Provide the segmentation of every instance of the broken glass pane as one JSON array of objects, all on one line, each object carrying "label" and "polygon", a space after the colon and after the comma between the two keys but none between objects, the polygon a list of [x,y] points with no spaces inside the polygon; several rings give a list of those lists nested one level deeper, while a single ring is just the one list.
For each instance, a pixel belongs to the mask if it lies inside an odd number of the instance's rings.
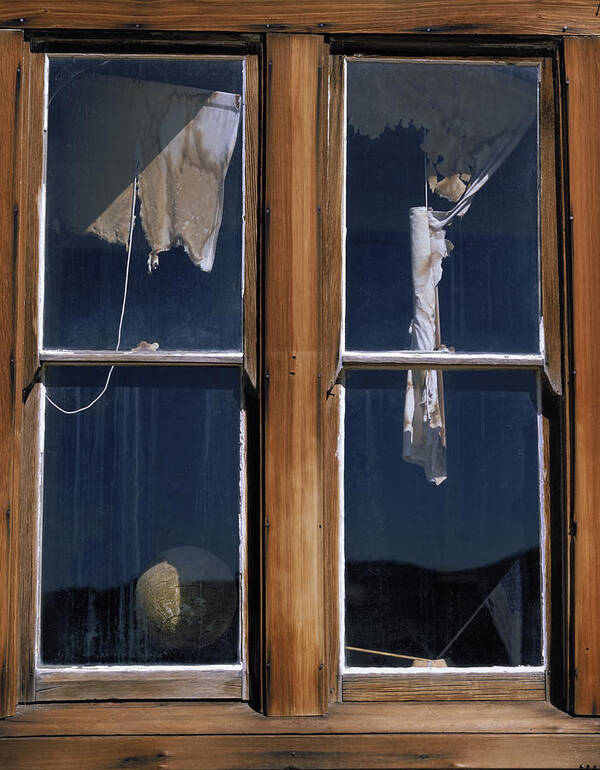
[{"label": "broken glass pane", "polygon": [[403,460],[404,407],[407,372],[349,372],[346,376],[345,446],[345,625],[346,665],[381,667],[532,665],[541,664],[540,524],[536,374],[525,372],[444,372],[448,478],[440,486],[429,482],[419,465]]},{"label": "broken glass pane", "polygon": [[241,350],[242,320],[242,189],[243,179],[242,128],[243,60],[101,58],[102,57],[51,57],[49,63],[44,329],[44,348],[115,350],[126,280],[128,285],[120,350],[131,350],[143,342],[160,349]]},{"label": "broken glass pane", "polygon": [[[48,405],[45,418],[40,662],[47,664],[227,664],[239,662],[240,373],[234,368],[144,367],[115,367],[107,394],[92,408],[77,415],[64,415]],[[104,367],[48,367],[45,382],[51,397],[70,410],[90,402],[103,386],[107,375]]]},{"label": "broken glass pane", "polygon": [[538,246],[538,67],[506,64],[348,61],[347,66],[346,289],[346,350],[454,349],[459,352],[533,353],[539,351]]}]

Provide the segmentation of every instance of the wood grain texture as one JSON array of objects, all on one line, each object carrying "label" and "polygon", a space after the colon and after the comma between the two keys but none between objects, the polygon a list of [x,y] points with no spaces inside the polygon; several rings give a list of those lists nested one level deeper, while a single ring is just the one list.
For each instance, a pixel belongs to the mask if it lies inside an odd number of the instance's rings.
[{"label": "wood grain texture", "polygon": [[35,701],[35,642],[37,611],[38,543],[38,475],[40,458],[39,445],[39,418],[41,390],[38,386],[32,392],[23,408],[22,419],[22,429],[23,433],[20,458],[21,465],[19,499],[20,520],[19,535],[19,602],[20,608],[19,631],[19,701],[27,703]]},{"label": "wood grain texture", "polygon": [[507,369],[526,369],[539,370],[544,363],[544,357],[540,354],[466,353],[456,353],[441,351],[345,351],[342,356],[342,361],[345,368],[360,369],[392,369],[400,370],[409,367],[415,369],[423,368],[432,369],[494,369],[498,368]]},{"label": "wood grain texture", "polygon": [[15,716],[0,722],[0,738],[15,737],[94,735],[207,735],[346,734],[427,733],[552,734],[557,735],[600,734],[600,718],[574,718],[542,701],[520,702],[493,702],[489,701],[432,703],[331,703],[326,717],[268,718],[254,711],[247,704],[232,702],[214,703],[166,702],[148,703],[56,703],[19,706]]},{"label": "wood grain texture", "polygon": [[379,674],[372,675],[347,673],[343,675],[343,701],[416,701],[459,700],[463,701],[476,700],[545,700],[545,672],[526,673],[491,673],[383,675]]},{"label": "wood grain texture", "polygon": [[38,322],[39,202],[42,191],[44,144],[43,124],[44,116],[44,56],[32,56],[26,46],[24,56],[24,70],[27,74],[27,90],[25,154],[23,177],[24,204],[22,208],[19,249],[17,308],[17,350],[21,352],[17,359],[17,401],[23,402],[22,390],[30,388],[27,400],[22,406],[20,426],[21,430],[21,441],[18,498],[20,551],[19,556],[19,603],[20,607],[19,638],[20,677],[19,700],[29,702],[34,700],[34,646],[36,623],[36,609],[38,514],[39,411],[40,388],[31,386],[39,365],[38,350]]},{"label": "wood grain texture", "polygon": [[299,735],[225,737],[213,736],[73,737],[67,741],[61,738],[4,739],[0,741],[0,768],[25,768],[52,770],[111,768],[133,766],[143,768],[202,768],[206,770],[229,770],[233,768],[307,768],[314,769],[337,768],[416,768],[475,767],[479,768],[516,767],[531,768],[594,767],[600,751],[600,736],[508,735],[412,735]]},{"label": "wood grain texture", "polygon": [[265,375],[268,379],[265,398],[265,635],[267,714],[279,716],[317,714],[324,710],[324,624],[323,617],[321,453],[320,428],[320,264],[318,211],[321,189],[319,174],[320,136],[319,82],[322,75],[322,37],[313,36],[268,35],[267,42],[266,210],[267,230],[265,284]]},{"label": "wood grain texture", "polygon": [[539,105],[540,113],[540,207],[541,299],[541,310],[544,323],[545,353],[545,361],[544,368],[548,382],[555,393],[559,395],[563,393],[562,382],[561,299],[559,278],[560,272],[558,240],[556,156],[555,134],[556,130],[556,109],[553,76],[553,62],[551,58],[545,58],[540,62],[541,70],[540,97]]},{"label": "wood grain texture", "polygon": [[39,213],[44,171],[44,116],[45,108],[44,85],[45,80],[44,67],[44,57],[29,54],[29,46],[25,46],[25,61],[28,79],[25,146],[26,150],[23,171],[23,188],[25,192],[25,204],[22,216],[19,274],[21,290],[18,303],[18,330],[22,352],[23,364],[21,387],[25,387],[31,383],[39,365],[38,350],[38,279],[40,231]]},{"label": "wood grain texture", "polygon": [[342,284],[343,245],[344,155],[344,58],[339,56],[329,58],[329,96],[325,223],[326,221],[323,278],[323,407],[323,494],[324,516],[324,575],[326,599],[326,626],[328,697],[331,701],[341,700],[341,681],[339,671],[340,630],[339,571],[341,566],[339,556],[340,518],[340,465],[338,451],[341,386],[335,384],[341,365]]},{"label": "wood grain texture", "polygon": [[342,275],[344,236],[344,147],[345,125],[344,102],[344,57],[336,56],[329,59],[329,99],[327,153],[325,240],[323,275],[323,416],[323,500],[325,564],[324,571],[325,582],[328,697],[332,701],[340,701],[342,696],[339,666],[340,649],[339,554],[340,520],[340,461],[338,455],[338,445],[340,430],[340,410],[341,386],[336,384],[341,365],[342,287]]},{"label": "wood grain texture", "polygon": [[35,683],[35,700],[45,702],[74,700],[147,699],[157,698],[166,699],[198,698],[241,699],[241,673],[232,671],[162,672],[145,673],[135,672],[85,672],[80,670],[64,671],[54,672],[45,671],[37,673]]},{"label": "wood grain texture", "polygon": [[410,3],[386,0],[367,3],[356,0],[259,0],[241,3],[237,0],[181,0],[175,4],[169,0],[155,0],[151,3],[140,0],[85,0],[76,4],[66,0],[21,0],[15,3],[3,0],[0,4],[0,25],[8,27],[91,29],[146,30],[151,29],[245,31],[274,31],[336,33],[394,33],[513,34],[544,35],[600,33],[600,21],[595,0],[571,0],[566,4],[560,0],[417,0]]},{"label": "wood grain texture", "polygon": [[[249,574],[251,532],[249,521],[250,513],[256,519],[255,490],[257,470],[254,464],[255,458],[248,455],[257,453],[256,444],[258,426],[254,414],[254,407],[257,402],[258,390],[259,320],[258,291],[258,201],[259,179],[259,66],[258,55],[245,57],[244,154],[245,193],[244,200],[244,257],[243,340],[245,382],[243,401],[246,423],[244,496],[242,501],[245,532],[241,556],[242,660],[246,663],[242,683],[242,699],[247,700],[249,696],[250,671],[256,667],[250,663],[250,655],[258,655],[258,651],[250,646],[250,604],[249,581],[256,578]],[[249,430],[254,434],[248,441]]]},{"label": "wood grain texture", "polygon": [[600,39],[582,38],[565,42],[565,66],[569,84],[567,101],[568,113],[569,190],[572,216],[572,308],[574,368],[576,372],[574,388],[574,519],[576,523],[573,558],[572,619],[574,680],[573,685],[573,709],[576,714],[600,715],[600,624],[598,620],[600,609],[600,474],[597,469],[600,451],[600,348],[598,343],[600,327],[600,219],[600,122]]},{"label": "wood grain texture", "polygon": [[550,416],[549,424],[551,519],[551,583],[552,581],[549,674],[549,699],[558,707],[567,708],[570,699],[569,684],[571,636],[570,632],[571,562],[571,549],[569,543],[569,526],[572,516],[572,481],[573,475],[572,458],[572,401],[571,296],[570,260],[567,256],[570,248],[568,190],[566,114],[564,63],[563,51],[557,50],[554,57],[555,75],[556,116],[557,172],[557,204],[560,302],[561,308],[562,379],[563,399],[554,399],[544,390],[544,410]]},{"label": "wood grain texture", "polygon": [[335,384],[341,367],[342,286],[345,237],[345,213],[343,209],[345,200],[345,112],[345,61],[343,56],[331,57],[329,69],[329,105],[328,124],[326,222],[324,264],[324,278],[323,371],[327,391],[331,390]]},{"label": "wood grain texture", "polygon": [[0,263],[0,716],[13,713],[17,696],[17,648],[18,606],[17,602],[18,568],[18,512],[13,499],[13,467],[15,451],[15,346],[16,342],[15,303],[20,194],[20,167],[22,143],[19,136],[22,125],[22,63],[23,41],[22,32],[0,32],[0,91],[4,106],[0,114]]},{"label": "wood grain texture", "polygon": [[258,56],[247,56],[245,62],[245,113],[244,118],[245,176],[244,223],[244,364],[247,375],[253,387],[257,389],[258,359],[258,315],[257,292],[258,273],[257,266],[257,245],[258,229],[257,225],[259,170],[259,73]]}]

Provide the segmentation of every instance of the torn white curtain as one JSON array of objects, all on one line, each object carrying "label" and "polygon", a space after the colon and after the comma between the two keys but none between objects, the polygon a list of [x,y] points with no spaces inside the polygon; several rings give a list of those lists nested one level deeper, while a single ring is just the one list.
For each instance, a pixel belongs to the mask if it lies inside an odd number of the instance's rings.
[{"label": "torn white curtain", "polygon": [[[236,143],[241,109],[240,95],[155,82],[97,74],[84,78],[85,92],[81,94],[83,113],[94,116],[94,120],[78,121],[82,126],[72,128],[75,147],[81,151],[70,163],[77,167],[73,170],[85,186],[85,194],[78,188],[78,198],[72,205],[68,224],[76,231],[93,233],[108,242],[126,244],[129,232],[133,176],[137,175],[142,227],[150,247],[149,266],[157,266],[159,254],[177,246],[183,246],[193,263],[208,271],[212,269],[217,241],[222,219],[225,178]],[[76,97],[69,88],[69,99]]]},{"label": "torn white curtain", "polygon": [[[411,259],[414,311],[411,327],[411,346],[413,350],[430,351],[442,346],[435,305],[435,293],[442,274],[442,260],[446,254],[445,231],[455,217],[466,213],[474,197],[515,148],[537,116],[537,85],[516,66],[459,62],[360,62],[348,62],[348,122],[357,132],[375,139],[388,128],[411,127],[423,131],[421,148],[425,154],[430,185],[438,194],[456,204],[449,212],[443,212],[414,208],[410,210]],[[430,481],[439,484],[446,478],[445,437],[441,375],[431,371],[413,370],[408,373],[404,418],[404,459],[421,465]],[[415,180],[415,191],[422,190],[422,180]]]},{"label": "torn white curtain", "polygon": [[[423,466],[428,480],[438,485],[446,479],[446,454],[441,373],[433,370],[414,369],[407,372],[407,380],[404,415],[403,460]],[[437,287],[442,275],[442,259],[448,254],[444,230],[434,228],[429,224],[434,215],[423,207],[410,208],[410,240],[413,289],[413,318],[410,328],[412,350],[433,350],[438,347],[437,304]]]},{"label": "torn white curtain", "polygon": [[[489,157],[487,163],[471,181],[468,188],[455,207],[447,212],[435,212],[424,207],[410,208],[410,251],[413,288],[413,317],[410,328],[412,350],[431,351],[442,347],[437,302],[437,287],[442,277],[442,261],[448,254],[448,249],[452,245],[445,239],[446,229],[456,216],[462,216],[468,211],[473,198],[517,146],[529,124],[524,121],[517,129],[497,143],[495,155]],[[446,430],[443,403],[443,380],[441,372],[430,370],[408,370],[404,416],[403,459],[422,466],[428,481],[439,485],[447,478],[446,459]]]}]

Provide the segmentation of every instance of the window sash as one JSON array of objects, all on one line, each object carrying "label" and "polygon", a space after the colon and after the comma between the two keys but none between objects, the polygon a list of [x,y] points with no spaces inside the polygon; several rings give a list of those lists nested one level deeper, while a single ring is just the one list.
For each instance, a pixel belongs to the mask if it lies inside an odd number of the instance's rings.
[{"label": "window sash", "polygon": [[[248,618],[246,450],[247,444],[246,395],[242,389],[240,455],[242,492],[240,560],[240,616],[241,662],[237,664],[180,666],[48,666],[35,663],[39,624],[37,595],[39,590],[38,525],[36,511],[40,505],[42,467],[38,451],[43,421],[43,398],[36,387],[30,390],[24,409],[23,443],[25,455],[30,457],[30,463],[23,469],[22,484],[25,500],[23,530],[28,533],[21,546],[21,557],[31,568],[20,572],[20,591],[25,609],[24,618],[20,631],[21,687],[20,700],[27,702],[114,698],[225,698],[248,699]],[[242,259],[243,351],[184,351],[164,352],[38,350],[35,332],[27,342],[38,371],[32,373],[32,384],[41,378],[44,365],[116,365],[139,364],[165,366],[224,366],[240,368],[245,389],[255,387],[257,374],[257,189],[259,67],[257,55],[221,55],[217,49],[214,53],[192,53],[190,58],[243,59],[244,108],[240,128],[240,139],[243,149],[243,244]],[[45,54],[31,54],[29,61],[32,96],[28,139],[32,154],[28,191],[30,211],[37,211],[40,221],[31,221],[29,235],[35,260],[29,260],[24,279],[33,304],[25,310],[31,314],[31,328],[36,331],[38,262],[43,264],[43,208],[38,208],[37,189],[43,185],[45,144],[42,121],[45,114],[46,92]],[[175,58],[167,50],[145,54],[150,59]],[[77,54],[86,43],[72,40],[72,49],[60,55]],[[114,56],[108,42],[97,55]],[[141,52],[132,58],[145,57]]]}]

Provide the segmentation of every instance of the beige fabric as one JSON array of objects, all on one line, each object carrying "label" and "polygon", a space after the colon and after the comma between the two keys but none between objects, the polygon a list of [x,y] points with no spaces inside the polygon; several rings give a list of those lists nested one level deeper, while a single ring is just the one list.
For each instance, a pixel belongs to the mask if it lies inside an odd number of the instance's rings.
[{"label": "beige fabric", "polygon": [[348,110],[349,123],[362,134],[375,138],[381,135],[387,127],[394,128],[398,125],[424,130],[421,147],[435,172],[436,180],[450,177],[461,173],[479,175],[498,155],[501,147],[508,141],[515,146],[536,117],[536,106],[531,97],[531,84],[519,77],[519,67],[427,61],[378,63],[377,77],[373,77],[368,62],[360,74],[363,63],[353,65],[352,75],[349,79]]},{"label": "beige fabric", "polygon": [[[206,271],[212,270],[223,209],[223,194],[225,177],[237,138],[241,101],[237,95],[218,92],[199,92],[196,97],[200,96],[194,116],[153,158],[139,174],[138,194],[141,204],[141,220],[144,232],[151,248],[148,260],[149,269],[157,267],[160,253],[181,245],[192,261]],[[144,157],[161,145],[162,118],[167,121],[170,112],[189,108],[189,89],[166,92],[161,83],[162,99],[153,94],[152,112],[142,116],[144,129],[138,141],[142,146],[137,152]],[[109,242],[127,244],[132,188],[131,183],[112,202],[86,229]],[[139,84],[132,84],[131,89],[139,89]],[[132,100],[136,101],[136,94],[131,92]]]}]

